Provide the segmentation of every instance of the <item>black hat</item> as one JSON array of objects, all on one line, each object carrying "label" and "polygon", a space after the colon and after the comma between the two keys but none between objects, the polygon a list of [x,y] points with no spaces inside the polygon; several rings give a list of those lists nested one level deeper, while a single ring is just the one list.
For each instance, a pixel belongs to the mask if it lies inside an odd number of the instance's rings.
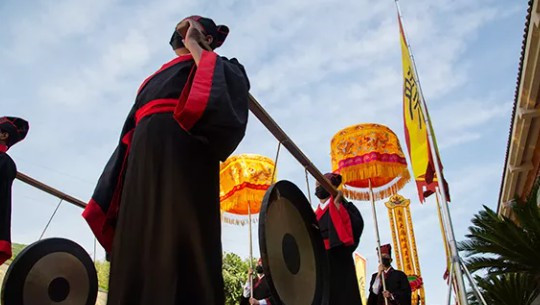
[{"label": "black hat", "polygon": [[24,139],[27,134],[29,129],[29,125],[27,121],[23,119],[15,117],[0,117],[0,131],[9,133],[9,137],[7,141],[7,146],[9,147]]}]

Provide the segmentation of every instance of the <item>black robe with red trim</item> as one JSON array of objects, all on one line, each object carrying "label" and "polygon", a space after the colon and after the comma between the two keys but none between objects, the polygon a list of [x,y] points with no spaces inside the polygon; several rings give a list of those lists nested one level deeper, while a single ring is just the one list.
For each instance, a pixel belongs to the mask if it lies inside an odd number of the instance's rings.
[{"label": "black robe with red trim", "polygon": [[135,102],[124,125],[118,146],[107,164],[90,201],[83,214],[97,238],[111,256],[111,264],[108,305],[141,304],[220,304],[224,302],[222,272],[221,230],[219,207],[219,161],[224,160],[232,153],[244,136],[248,114],[248,97],[249,83],[243,67],[234,59],[229,60],[209,51],[203,51],[199,65],[195,66],[191,54],[179,56],[163,66],[142,83]]},{"label": "black robe with red trim", "polygon": [[11,239],[11,220],[12,198],[12,185],[17,173],[16,166],[14,162],[6,152],[8,147],[0,144],[0,265],[2,264],[12,256]]},{"label": "black robe with red trim", "polygon": [[357,248],[364,225],[363,219],[358,209],[351,203],[344,200],[339,209],[335,205],[332,197],[328,203],[322,210],[320,206],[316,209],[316,214],[323,240],[327,251],[330,273],[330,299],[329,304],[336,305],[362,305],[353,256],[353,252]]},{"label": "black robe with red trim", "polygon": [[[411,288],[407,277],[405,273],[401,271],[390,268],[385,274],[385,282],[387,290],[392,294],[393,298],[388,299],[390,305],[411,305]],[[378,288],[381,290],[376,294],[373,290],[373,285],[378,274],[374,273],[371,278],[369,289],[369,295],[367,305],[384,305],[385,303],[384,298],[382,294],[382,288]],[[380,285],[382,286],[382,282]]]},{"label": "black robe with red trim", "polygon": [[[275,304],[271,292],[269,284],[266,277],[262,275],[262,277],[253,280],[253,298],[257,300],[265,300],[268,305]],[[240,305],[249,305],[249,298],[242,296],[240,301]]]}]

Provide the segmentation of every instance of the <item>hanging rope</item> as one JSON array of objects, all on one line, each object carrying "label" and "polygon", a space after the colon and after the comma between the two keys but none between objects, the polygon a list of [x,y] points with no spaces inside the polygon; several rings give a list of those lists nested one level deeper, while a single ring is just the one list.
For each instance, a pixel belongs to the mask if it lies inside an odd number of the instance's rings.
[{"label": "hanging rope", "polygon": [[278,160],[281,146],[281,142],[278,142],[278,145],[276,154],[274,162],[274,167],[272,175],[272,181],[273,183],[275,179],[275,175],[277,167]]},{"label": "hanging rope", "polygon": [[39,239],[40,240],[42,239],[51,222],[60,206],[63,200],[64,199],[60,199],[60,200],[57,206],[54,211],[45,227],[40,236]]},{"label": "hanging rope", "polygon": [[311,193],[309,184],[308,171],[306,167],[305,170],[305,174],[306,182],[308,197],[310,204],[311,206],[312,204]]}]

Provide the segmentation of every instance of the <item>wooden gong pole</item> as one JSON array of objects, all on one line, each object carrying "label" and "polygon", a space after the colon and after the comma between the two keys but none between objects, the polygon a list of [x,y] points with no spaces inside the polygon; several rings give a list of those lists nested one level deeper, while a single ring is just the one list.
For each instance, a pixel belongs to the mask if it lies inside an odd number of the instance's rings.
[{"label": "wooden gong pole", "polygon": [[20,172],[17,172],[16,178],[21,181],[27,184],[43,191],[58,198],[75,205],[82,208],[85,208],[87,204],[82,201],[67,194],[58,190],[39,181],[24,174]]}]

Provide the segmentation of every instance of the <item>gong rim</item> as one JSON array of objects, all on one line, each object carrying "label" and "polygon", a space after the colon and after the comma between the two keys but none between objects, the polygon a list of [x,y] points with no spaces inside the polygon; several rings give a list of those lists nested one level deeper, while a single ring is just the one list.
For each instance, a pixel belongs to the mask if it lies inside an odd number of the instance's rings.
[{"label": "gong rim", "polygon": [[[24,301],[27,287],[27,281],[30,274],[40,272],[33,270],[35,266],[43,265],[43,259],[56,256],[68,256],[73,261],[77,261],[80,265],[74,267],[86,271],[85,275],[87,278],[82,281],[83,285],[87,285],[88,291],[88,297],[79,305],[95,305],[97,299],[98,285],[97,271],[88,253],[79,245],[71,240],[60,238],[50,238],[38,241],[24,248],[12,262],[6,272],[2,285],[0,299],[2,305],[27,305]],[[67,285],[67,292],[63,299],[54,303],[61,304],[72,292],[70,283],[63,277],[56,277],[49,283],[49,298],[51,298],[51,286],[54,281],[58,285]],[[75,283],[74,287],[81,286],[81,283]]]},{"label": "gong rim", "polygon": [[[267,191],[262,202],[259,219],[259,246],[264,268],[264,273],[268,280],[270,291],[278,304],[285,304],[281,298],[280,294],[273,280],[272,269],[269,261],[266,224],[267,214],[273,203],[278,201],[281,197],[285,197],[293,206],[300,216],[303,221],[304,227],[309,237],[313,252],[313,256],[315,260],[315,288],[311,305],[324,305],[328,304],[329,296],[329,270],[326,252],[315,215],[308,200],[300,189],[290,181],[282,180],[272,185]],[[298,291],[299,295],[306,292]],[[288,236],[284,235],[283,240]],[[290,305],[296,304],[286,304]]]}]

